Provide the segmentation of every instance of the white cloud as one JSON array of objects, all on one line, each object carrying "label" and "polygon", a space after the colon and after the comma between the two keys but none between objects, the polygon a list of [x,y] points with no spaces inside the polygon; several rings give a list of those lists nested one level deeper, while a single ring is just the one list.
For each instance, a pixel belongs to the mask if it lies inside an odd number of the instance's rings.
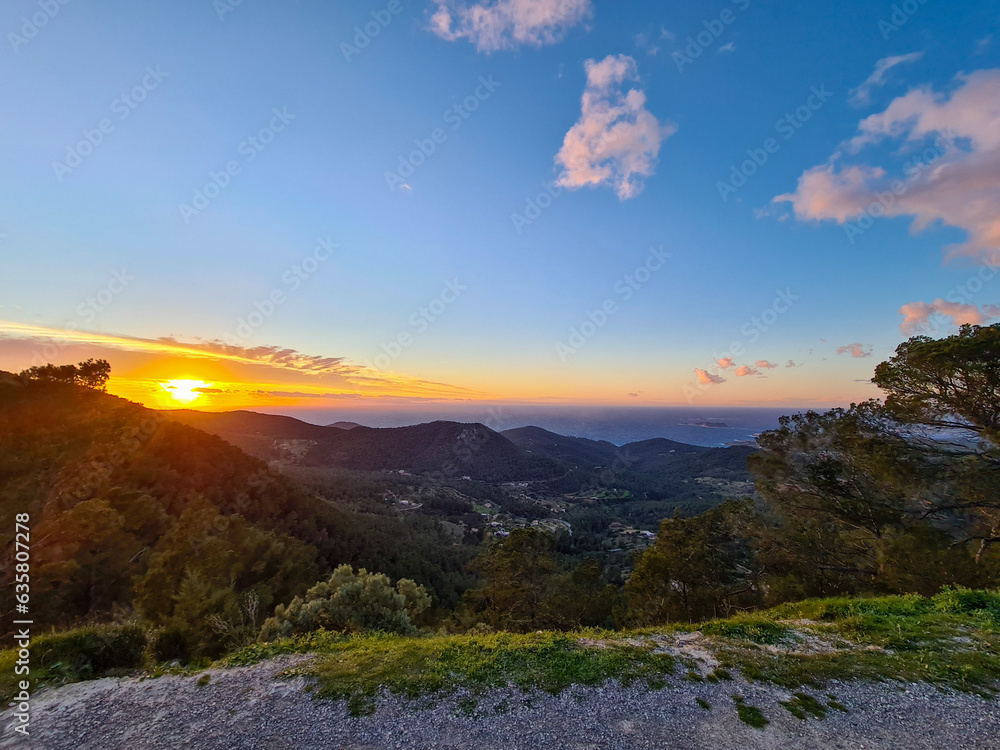
[{"label": "white cloud", "polygon": [[848,354],[855,358],[865,358],[872,355],[872,351],[871,347],[866,347],[860,343],[853,343],[848,345],[839,347],[837,350],[837,355]]},{"label": "white cloud", "polygon": [[719,53],[730,52],[735,52],[735,43],[730,42],[726,44],[719,47],[718,50]]},{"label": "white cloud", "polygon": [[644,92],[634,88],[624,92],[622,85],[625,81],[637,79],[637,67],[634,58],[624,55],[611,55],[601,61],[589,60],[585,63],[587,83],[583,97],[581,118],[566,134],[563,145],[555,160],[563,169],[557,184],[572,190],[587,186],[607,185],[614,188],[619,198],[624,201],[639,194],[644,186],[642,178],[653,175],[662,141],[677,131],[672,123],[661,124],[645,107],[646,99]]},{"label": "white cloud", "polygon": [[859,86],[850,92],[849,103],[855,106],[864,106],[870,102],[872,90],[885,84],[888,72],[893,68],[900,64],[915,62],[923,57],[924,52],[917,52],[904,55],[886,57],[878,61],[872,74]]},{"label": "white cloud", "polygon": [[[937,222],[967,231],[966,242],[946,248],[947,258],[962,257],[982,261],[1000,250],[1000,68],[959,75],[956,88],[949,94],[940,94],[924,86],[895,99],[883,112],[869,116],[859,123],[857,135],[827,162],[804,172],[794,193],[777,196],[775,202],[791,202],[796,218],[803,220],[833,220],[842,224],[854,218],[913,216],[913,229],[919,231]],[[903,150],[920,150],[903,168],[903,174],[894,180],[883,167],[863,164],[837,165],[838,160],[888,138],[902,142]],[[926,145],[931,136],[938,136],[934,146]]]},{"label": "white cloud", "polygon": [[950,319],[952,325],[959,326],[966,324],[980,325],[1000,317],[1000,306],[987,304],[980,308],[973,304],[950,302],[941,299],[937,299],[930,303],[916,302],[903,305],[898,312],[905,317],[900,327],[903,335],[914,335],[935,327],[930,322],[931,315],[939,315]]},{"label": "white cloud", "polygon": [[724,378],[710,373],[706,370],[696,368],[694,371],[696,376],[700,383],[707,385],[716,384],[720,384],[726,382]]},{"label": "white cloud", "polygon": [[522,45],[541,46],[562,41],[570,29],[586,21],[593,13],[592,0],[484,0],[470,5],[462,0],[435,0],[437,8],[430,21],[430,30],[442,38],[450,41],[466,39],[475,44],[478,51],[487,53],[508,49],[515,49]]}]

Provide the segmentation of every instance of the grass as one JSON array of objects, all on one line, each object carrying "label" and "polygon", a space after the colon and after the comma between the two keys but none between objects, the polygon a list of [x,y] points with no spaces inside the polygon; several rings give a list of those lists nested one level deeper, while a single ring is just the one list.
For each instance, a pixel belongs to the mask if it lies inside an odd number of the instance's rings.
[{"label": "grass", "polygon": [[805,720],[808,713],[818,719],[824,719],[828,712],[828,707],[815,698],[803,692],[797,692],[790,701],[779,703],[796,717],[801,720]]},{"label": "grass", "polygon": [[744,698],[737,694],[732,697],[736,705],[739,719],[744,723],[756,729],[762,729],[771,723],[758,708],[754,706],[746,704]]},{"label": "grass", "polygon": [[[953,589],[933,597],[890,596],[861,599],[816,599],[781,606],[767,611],[694,625],[675,625],[626,631],[403,637],[379,635],[353,636],[321,631],[269,643],[250,645],[214,663],[216,667],[244,666],[290,654],[315,654],[313,661],[286,669],[286,675],[309,677],[307,688],[315,695],[347,701],[353,713],[371,712],[381,691],[409,698],[455,697],[460,710],[474,714],[486,693],[494,689],[539,690],[555,694],[573,685],[640,682],[654,690],[664,687],[670,677],[700,683],[705,664],[683,654],[675,660],[661,648],[675,643],[677,633],[700,630],[697,648],[711,653],[720,664],[702,679],[716,685],[735,676],[785,687],[795,695],[784,707],[799,718],[846,710],[831,694],[825,704],[803,690],[820,688],[831,680],[920,681],[990,697],[1000,689],[1000,593]],[[102,626],[40,636],[32,643],[32,688],[145,669],[147,677],[170,673],[199,675],[209,664],[169,665],[143,662],[144,633],[136,626]],[[6,701],[15,694],[15,650],[0,651],[0,693]],[[754,726],[756,708],[745,706],[740,718]]]},{"label": "grass", "polygon": [[[58,685],[106,676],[126,674],[142,666],[146,641],[145,631],[137,625],[103,625],[79,628],[63,632],[39,635],[32,640],[30,647],[30,678],[32,692],[39,684]],[[26,678],[15,674],[18,653],[14,648],[0,652],[0,698],[6,704],[17,692],[18,682]]]},{"label": "grass", "polygon": [[921,681],[986,696],[995,694],[1000,683],[1000,593],[979,591],[947,590],[933,597],[897,596],[866,599],[833,599],[811,600],[770,610],[763,615],[775,621],[809,621],[798,626],[800,633],[844,646],[829,653],[762,650],[751,643],[730,639],[720,642],[717,655],[724,667],[738,668],[744,677],[788,687],[819,686],[829,680],[895,680],[911,682]]},{"label": "grass", "polygon": [[561,633],[545,632],[525,635],[508,634],[415,638],[380,636],[359,637],[333,646],[309,670],[317,680],[316,694],[327,698],[346,699],[353,714],[364,714],[373,710],[378,693],[382,690],[411,699],[427,696],[438,697],[462,693],[461,708],[468,712],[474,711],[473,704],[488,691],[497,688],[515,688],[525,691],[536,689],[556,695],[572,685],[598,685],[613,680],[625,685],[640,680],[653,687],[662,687],[674,668],[674,660],[670,655],[654,653],[653,648],[619,644],[596,648],[582,646],[577,638]]}]

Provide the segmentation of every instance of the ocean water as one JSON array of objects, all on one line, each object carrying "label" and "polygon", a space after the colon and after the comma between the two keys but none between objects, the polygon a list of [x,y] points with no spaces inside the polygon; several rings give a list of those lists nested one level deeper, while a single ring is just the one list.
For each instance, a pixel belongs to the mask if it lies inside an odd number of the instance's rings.
[{"label": "ocean water", "polygon": [[566,407],[523,405],[467,405],[463,407],[424,407],[416,410],[412,407],[405,410],[344,409],[317,411],[286,411],[282,413],[316,424],[329,424],[339,421],[349,421],[372,427],[396,427],[438,420],[482,423],[497,431],[533,425],[564,435],[609,441],[617,445],[654,438],[664,438],[700,446],[716,446],[752,442],[758,433],[777,428],[780,416],[806,410],[793,408],[710,407]]}]

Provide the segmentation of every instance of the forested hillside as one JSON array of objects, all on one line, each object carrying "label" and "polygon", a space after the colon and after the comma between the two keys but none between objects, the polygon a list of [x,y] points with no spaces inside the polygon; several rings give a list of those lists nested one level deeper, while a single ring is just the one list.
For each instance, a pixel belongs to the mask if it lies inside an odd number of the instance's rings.
[{"label": "forested hillside", "polygon": [[[415,579],[433,592],[436,607],[453,607],[473,578],[463,570],[471,555],[432,519],[363,514],[340,508],[301,487],[217,437],[164,418],[161,414],[92,388],[56,382],[24,382],[8,377],[0,387],[0,524],[8,557],[15,513],[30,513],[33,539],[33,595],[39,621],[55,626],[104,619],[133,608],[154,624],[172,629],[176,639],[193,638],[206,650],[225,648],[225,626],[216,634],[202,625],[213,614],[235,627],[244,625],[250,601],[261,619],[277,603],[289,601],[339,564],[348,563]],[[9,561],[3,567],[6,586],[12,573]]]}]

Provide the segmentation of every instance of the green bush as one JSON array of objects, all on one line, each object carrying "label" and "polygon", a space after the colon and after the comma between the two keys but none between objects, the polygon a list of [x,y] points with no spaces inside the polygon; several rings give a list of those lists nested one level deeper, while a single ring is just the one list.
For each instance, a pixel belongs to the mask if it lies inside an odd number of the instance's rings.
[{"label": "green bush", "polygon": [[61,674],[68,680],[79,680],[97,677],[112,671],[135,669],[142,666],[146,639],[145,629],[137,625],[103,625],[38,636],[30,646],[32,666]]},{"label": "green bush", "polygon": [[419,586],[409,579],[400,579],[394,587],[389,578],[383,574],[369,572],[363,568],[356,573],[350,565],[340,565],[328,580],[319,583],[307,591],[305,599],[296,596],[287,607],[280,605],[276,608],[274,616],[266,620],[261,630],[261,640],[267,641],[322,629],[345,632],[380,632],[407,635],[417,632],[411,619],[430,606],[430,598],[423,586]]},{"label": "green bush", "polygon": [[973,590],[961,587],[946,588],[932,598],[935,609],[941,612],[949,614],[961,614],[984,613],[990,616],[995,620],[1000,621],[1000,592],[979,590]]},{"label": "green bush", "polygon": [[191,656],[191,649],[189,633],[186,629],[176,626],[169,626],[152,631],[149,635],[148,644],[148,652],[151,660],[157,662],[188,661]]}]

